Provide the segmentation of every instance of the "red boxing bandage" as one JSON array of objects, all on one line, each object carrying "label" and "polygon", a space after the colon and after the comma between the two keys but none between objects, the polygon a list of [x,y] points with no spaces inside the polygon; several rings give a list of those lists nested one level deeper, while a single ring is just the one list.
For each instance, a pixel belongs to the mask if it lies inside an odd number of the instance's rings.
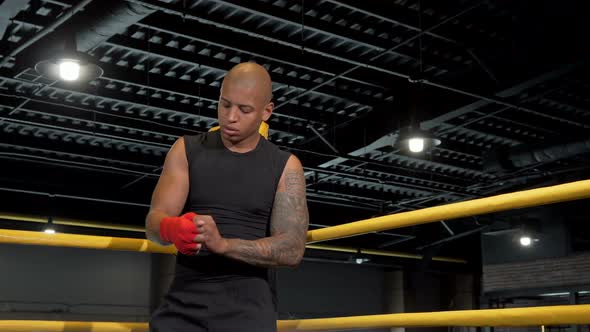
[{"label": "red boxing bandage", "polygon": [[190,212],[178,217],[169,217],[163,218],[160,224],[160,235],[163,240],[174,244],[180,253],[187,255],[194,255],[197,251],[197,244],[194,239],[198,233],[197,227],[192,220],[198,215],[192,212]]}]

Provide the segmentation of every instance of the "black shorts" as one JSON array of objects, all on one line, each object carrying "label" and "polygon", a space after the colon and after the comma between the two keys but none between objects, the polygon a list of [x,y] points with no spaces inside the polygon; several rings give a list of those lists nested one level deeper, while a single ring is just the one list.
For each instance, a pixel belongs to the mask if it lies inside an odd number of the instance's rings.
[{"label": "black shorts", "polygon": [[187,281],[175,279],[170,289],[159,308],[153,313],[149,325],[151,332],[240,332],[244,331],[277,332],[277,316],[275,304],[268,282],[262,278],[252,277],[217,281]]}]

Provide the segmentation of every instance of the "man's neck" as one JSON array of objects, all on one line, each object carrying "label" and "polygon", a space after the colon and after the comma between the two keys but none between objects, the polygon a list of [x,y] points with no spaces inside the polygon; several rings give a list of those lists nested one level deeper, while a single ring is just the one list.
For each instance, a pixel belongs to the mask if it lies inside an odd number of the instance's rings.
[{"label": "man's neck", "polygon": [[258,144],[261,137],[257,132],[256,134],[241,141],[235,143],[225,139],[222,134],[221,136],[222,142],[226,148],[233,152],[241,153],[245,153],[254,150]]}]

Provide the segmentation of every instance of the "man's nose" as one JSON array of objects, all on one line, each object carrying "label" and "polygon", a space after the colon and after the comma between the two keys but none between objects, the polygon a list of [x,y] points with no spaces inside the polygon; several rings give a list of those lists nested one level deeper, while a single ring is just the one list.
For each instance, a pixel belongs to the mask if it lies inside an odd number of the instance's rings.
[{"label": "man's nose", "polygon": [[234,106],[230,108],[228,112],[228,116],[227,117],[230,122],[234,122],[238,121],[239,117],[239,111],[238,107]]}]

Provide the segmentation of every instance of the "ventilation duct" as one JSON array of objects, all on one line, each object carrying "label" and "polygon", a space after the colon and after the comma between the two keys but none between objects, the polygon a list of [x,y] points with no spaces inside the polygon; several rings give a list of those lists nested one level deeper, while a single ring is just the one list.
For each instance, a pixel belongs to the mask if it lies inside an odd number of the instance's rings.
[{"label": "ventilation duct", "polygon": [[114,35],[122,33],[130,26],[138,22],[155,11],[155,10],[139,4],[120,0],[96,1],[100,6],[82,15],[83,19],[79,25],[82,28],[76,32],[76,40],[78,51],[82,52],[86,52],[94,48]]},{"label": "ventilation duct", "polygon": [[498,172],[508,171],[517,169],[540,163],[549,162],[564,159],[583,154],[590,153],[590,137],[583,140],[566,143],[558,144],[549,147],[533,148],[523,145],[505,150],[498,150],[489,155],[487,159],[485,168],[487,171]]}]

